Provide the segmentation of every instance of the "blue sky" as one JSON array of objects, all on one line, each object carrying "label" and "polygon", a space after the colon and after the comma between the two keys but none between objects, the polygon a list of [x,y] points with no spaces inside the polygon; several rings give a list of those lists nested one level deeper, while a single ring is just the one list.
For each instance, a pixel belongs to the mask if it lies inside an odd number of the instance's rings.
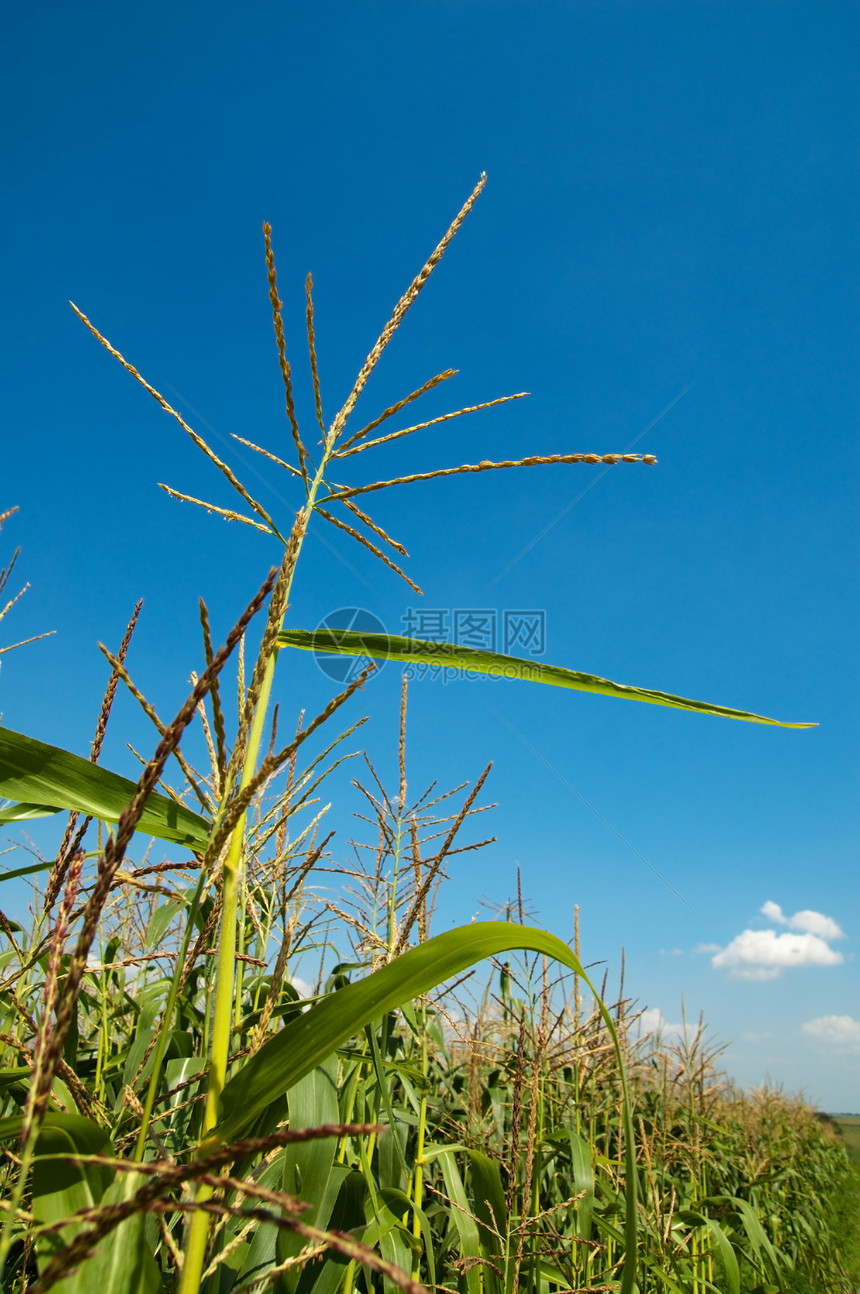
[{"label": "blue sky", "polygon": [[[523,684],[421,682],[410,689],[410,786],[474,780],[492,758],[493,847],[458,860],[436,926],[465,922],[515,893],[517,865],[536,921],[570,938],[574,903],[581,907],[584,956],[618,969],[626,947],[628,992],[668,1022],[703,1011],[741,1082],[778,1081],[830,1109],[856,1109],[860,1030],[857,858],[857,320],[856,7],[846,3],[333,2],[306,4],[10,5],[4,21],[3,142],[4,422],[0,507],[20,506],[2,532],[2,565],[20,543],[19,576],[33,587],[2,624],[2,643],[54,628],[56,636],[1,658],[0,707],[5,725],[86,754],[106,675],[96,640],[116,646],[137,597],[146,600],[129,667],[163,716],[174,712],[200,659],[196,599],[203,594],[222,637],[278,553],[272,542],[167,499],[156,482],[230,506],[219,475],[71,315],[69,297],[188,417],[286,525],[299,500],[288,478],[226,445],[233,431],[285,455],[290,447],[267,300],[260,224],[272,221],[299,418],[309,429],[314,411],[304,352],[304,274],[313,270],[324,411],[331,420],[395,302],[485,169],[487,189],[373,376],[355,415],[365,421],[449,365],[460,374],[425,398],[423,418],[520,390],[531,397],[389,445],[351,480],[542,452],[621,451],[634,440],[659,466],[614,466],[577,500],[601,469],[582,465],[493,473],[406,487],[378,497],[376,517],[405,543],[429,610],[544,611],[548,662],[820,727],[807,732],[760,727]],[[311,629],[338,607],[362,606],[397,633],[415,597],[348,540],[329,531],[308,541],[288,623]],[[399,675],[389,665],[352,706],[380,772],[394,776]],[[325,705],[333,685],[306,656],[284,660],[277,686],[283,716]],[[152,744],[130,700],[121,700],[102,762],[131,773],[125,742]],[[354,805],[347,775],[331,793],[343,841]],[[47,851],[53,838],[44,823],[32,836]]]}]

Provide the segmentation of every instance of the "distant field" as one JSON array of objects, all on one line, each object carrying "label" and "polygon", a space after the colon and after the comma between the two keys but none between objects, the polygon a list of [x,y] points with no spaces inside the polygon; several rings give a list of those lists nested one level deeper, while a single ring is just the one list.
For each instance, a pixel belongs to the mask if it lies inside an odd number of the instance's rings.
[{"label": "distant field", "polygon": [[860,1170],[860,1115],[842,1116],[831,1116],[834,1122],[838,1127],[844,1138],[849,1155],[856,1167]]}]

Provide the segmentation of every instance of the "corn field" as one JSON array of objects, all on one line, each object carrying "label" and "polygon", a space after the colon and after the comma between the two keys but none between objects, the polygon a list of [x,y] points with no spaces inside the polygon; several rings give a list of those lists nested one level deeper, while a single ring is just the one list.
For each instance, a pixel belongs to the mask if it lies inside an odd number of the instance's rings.
[{"label": "corn field", "polygon": [[[376,660],[446,663],[512,679],[770,725],[773,719],[510,656],[395,636],[301,629],[288,623],[290,593],[311,521],[366,549],[418,593],[417,583],[399,564],[407,550],[362,509],[373,492],[478,471],[569,465],[657,466],[650,455],[584,451],[438,467],[387,480],[344,484],[345,460],[446,420],[521,398],[519,393],[377,435],[379,428],[454,374],[446,369],[356,431],[349,422],[370,375],[483,188],[482,179],[394,310],[332,423],[323,420],[310,276],[304,308],[320,448],[314,459],[296,417],[271,233],[264,225],[265,268],[292,456],[242,441],[287,478],[298,505],[286,522],[271,515],[206,443],[75,305],[80,321],[193,441],[239,495],[235,512],[163,486],[173,497],[257,530],[278,546],[279,559],[218,648],[201,601],[201,660],[185,705],[164,723],[126,668],[139,606],[117,651],[102,647],[110,673],[88,760],[0,726],[0,823],[67,814],[53,857],[0,875],[32,884],[29,914],[1,915],[0,1000],[3,1291],[74,1294],[236,1294],[257,1289],[296,1294],[387,1294],[437,1289],[465,1294],[802,1293],[857,1290],[860,1181],[835,1133],[803,1105],[773,1091],[741,1093],[725,1078],[701,1020],[672,1042],[642,1035],[640,1017],[623,984],[593,981],[577,932],[572,945],[525,922],[522,899],[488,920],[433,934],[434,905],[455,855],[488,844],[485,768],[470,786],[410,790],[407,686],[403,680],[396,785],[385,787],[370,756],[352,749],[363,719],[352,716]],[[273,705],[278,657],[290,649],[362,656],[366,667],[310,721],[294,699]],[[118,687],[130,690],[153,724],[155,748],[135,785],[98,762]],[[324,798],[333,772],[351,760],[363,806],[352,852],[328,831]],[[291,704],[296,727],[280,747],[278,713]]]}]

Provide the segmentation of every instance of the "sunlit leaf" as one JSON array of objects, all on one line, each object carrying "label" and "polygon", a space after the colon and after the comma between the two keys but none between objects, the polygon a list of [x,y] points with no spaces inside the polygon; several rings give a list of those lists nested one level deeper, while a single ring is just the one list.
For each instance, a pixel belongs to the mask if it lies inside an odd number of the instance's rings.
[{"label": "sunlit leaf", "polygon": [[582,1193],[582,1198],[577,1202],[575,1223],[576,1234],[580,1239],[588,1240],[591,1233],[591,1225],[595,1199],[595,1186],[591,1147],[573,1128],[567,1128],[570,1148],[574,1185],[577,1194]]},{"label": "sunlit leaf", "polygon": [[311,651],[409,663],[423,663],[431,667],[475,672],[487,675],[543,683],[566,688],[758,723],[794,728],[810,728],[816,724],[783,722],[748,712],[689,699],[659,691],[616,683],[598,676],[540,662],[453,644],[433,642],[399,636],[330,629],[319,629],[315,631],[285,630],[279,634],[279,644]]},{"label": "sunlit leaf", "polygon": [[40,804],[18,803],[0,809],[0,824],[4,825],[14,822],[23,821],[48,816],[61,811],[60,806]]},{"label": "sunlit leaf", "polygon": [[[220,1120],[213,1136],[227,1143],[246,1134],[260,1113],[371,1021],[432,990],[483,959],[518,949],[546,954],[580,976],[593,993],[623,1069],[620,1047],[614,1022],[574,954],[559,938],[545,931],[504,922],[485,922],[457,928],[435,937],[404,954],[376,972],[329,995],[287,1023],[226,1084],[220,1096]],[[624,1105],[625,1175],[625,1240],[627,1254],[636,1254],[636,1165],[629,1105],[625,1094]],[[635,1262],[624,1263],[621,1294],[630,1294],[635,1285]]]},{"label": "sunlit leaf", "polygon": [[[32,1179],[32,1212],[38,1223],[49,1227],[59,1223],[79,1210],[97,1207],[114,1178],[114,1168],[93,1162],[78,1164],[68,1161],[66,1155],[111,1155],[115,1152],[108,1134],[94,1122],[79,1115],[49,1112],[45,1117],[36,1142]],[[36,1251],[40,1269],[44,1269],[48,1261],[70,1243],[81,1229],[81,1222],[69,1222],[60,1229],[48,1231],[38,1237]],[[14,1116],[0,1120],[0,1144],[10,1144],[21,1136],[23,1117]],[[78,1276],[71,1276],[53,1287],[61,1294],[79,1294]]]},{"label": "sunlit leaf", "polygon": [[[0,726],[0,797],[22,802],[16,809],[24,808],[27,817],[37,816],[35,811],[40,807],[46,813],[62,810],[76,810],[103,821],[116,822],[136,791],[135,783],[58,747],[49,745]],[[211,825],[196,813],[159,794],[149,796],[138,826],[138,832],[199,851],[206,850]],[[15,820],[13,808],[2,811],[14,816],[5,820]]]}]

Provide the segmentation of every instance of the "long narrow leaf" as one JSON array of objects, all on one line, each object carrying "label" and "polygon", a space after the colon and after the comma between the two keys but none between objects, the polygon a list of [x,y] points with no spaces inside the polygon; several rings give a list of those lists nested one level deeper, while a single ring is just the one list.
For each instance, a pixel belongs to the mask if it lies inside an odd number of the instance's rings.
[{"label": "long narrow leaf", "polygon": [[60,806],[40,804],[19,803],[10,805],[0,810],[0,825],[5,825],[15,822],[48,816],[61,811]]},{"label": "long narrow leaf", "polygon": [[723,1265],[727,1286],[727,1294],[741,1294],[739,1265],[734,1249],[722,1228],[715,1220],[705,1217],[705,1223],[711,1236],[715,1243]]},{"label": "long narrow leaf", "polygon": [[461,1251],[460,1258],[465,1261],[465,1286],[468,1294],[480,1294],[483,1285],[481,1265],[482,1250],[479,1226],[471,1210],[459,1169],[451,1150],[443,1150],[436,1155],[443,1174],[446,1193],[452,1204],[451,1217],[460,1239]]},{"label": "long narrow leaf", "polygon": [[[505,1196],[498,1163],[479,1150],[471,1148],[468,1151],[474,1215],[480,1225],[479,1237],[482,1254],[487,1263],[483,1271],[483,1282],[485,1294],[501,1294],[505,1287],[505,1277],[508,1242],[508,1222]],[[501,1280],[496,1269],[502,1274]]]},{"label": "long narrow leaf", "polygon": [[740,1294],[740,1269],[735,1251],[729,1239],[719,1223],[697,1210],[681,1210],[677,1216],[685,1222],[706,1228],[714,1241],[722,1262],[728,1287],[727,1294]]},{"label": "long narrow leaf", "polygon": [[[91,1120],[77,1115],[49,1112],[45,1118],[37,1139],[31,1186],[31,1206],[34,1217],[39,1225],[52,1227],[69,1218],[67,1226],[36,1236],[36,1255],[41,1272],[49,1261],[77,1236],[83,1224],[70,1219],[78,1210],[97,1207],[114,1177],[114,1168],[98,1163],[96,1156],[113,1154],[113,1146],[107,1133]],[[16,1142],[22,1134],[23,1117],[13,1116],[0,1120],[0,1143]],[[84,1288],[73,1276],[54,1287],[64,1294],[79,1294]],[[68,1162],[64,1157],[75,1154],[94,1158],[84,1163]]]},{"label": "long narrow leaf", "polygon": [[[39,806],[47,813],[63,810],[76,810],[103,821],[116,822],[136,791],[135,783],[58,747],[52,746],[0,726],[0,797],[22,801],[30,817]],[[152,794],[140,818],[138,832],[195,850],[206,850],[211,825],[194,812],[161,795]]]},{"label": "long narrow leaf", "polygon": [[447,643],[440,643],[399,636],[341,630],[319,629],[315,631],[290,630],[279,633],[279,645],[312,651],[410,663],[421,662],[434,666],[541,683],[746,721],[792,728],[807,728],[817,726],[810,723],[789,723],[747,712],[689,699],[659,691],[616,683],[598,676],[508,655]]},{"label": "long narrow leaf", "polygon": [[[10,880],[48,870],[52,868],[53,862],[49,860],[30,865],[17,869],[0,873],[0,883]],[[5,821],[0,817],[0,823]]]},{"label": "long narrow leaf", "polygon": [[[309,1207],[302,1220],[313,1226],[327,1227],[336,1195],[330,1192],[337,1144],[334,1138],[323,1141],[312,1141],[290,1145],[284,1148],[281,1190],[301,1198]],[[289,1098],[290,1129],[307,1129],[326,1123],[337,1124],[340,1118],[337,1095],[337,1065],[331,1057],[325,1064],[315,1069],[291,1090]],[[303,1237],[294,1232],[284,1232],[275,1239],[278,1262],[295,1258],[307,1242]],[[301,1266],[297,1267],[283,1277],[285,1294],[294,1294],[301,1275]],[[339,1187],[339,1177],[335,1173],[335,1180]]]},{"label": "long narrow leaf", "polygon": [[572,1128],[567,1128],[568,1134],[575,1191],[583,1194],[576,1207],[575,1233],[578,1238],[586,1241],[590,1239],[595,1200],[595,1182],[591,1146]]}]

